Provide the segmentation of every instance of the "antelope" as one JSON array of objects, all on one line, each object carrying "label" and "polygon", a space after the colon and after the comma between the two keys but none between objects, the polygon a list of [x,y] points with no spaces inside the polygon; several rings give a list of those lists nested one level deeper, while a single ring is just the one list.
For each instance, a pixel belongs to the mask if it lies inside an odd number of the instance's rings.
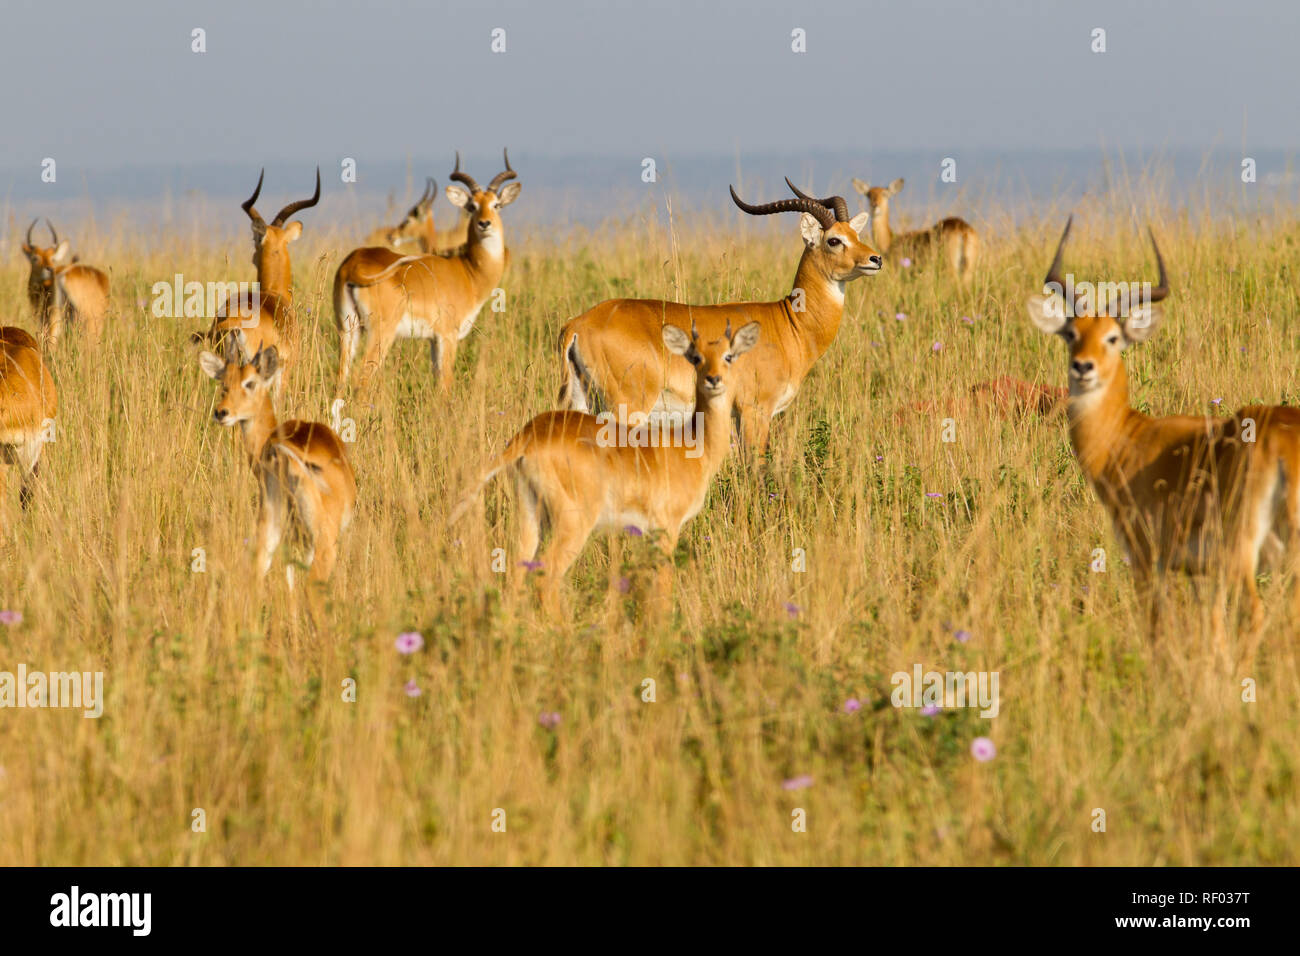
[{"label": "antelope", "polygon": [[311,543],[305,560],[312,581],[327,581],[335,565],[339,538],[352,519],[356,495],[356,479],[340,438],[325,424],[293,420],[278,423],[271,395],[273,385],[282,370],[276,345],[266,346],[248,359],[235,337],[229,335],[224,342],[225,357],[206,350],[199,354],[200,369],[222,385],[213,421],[225,427],[240,426],[245,453],[259,484],[260,502],[255,561],[258,577],[265,577],[287,525],[295,521]]},{"label": "antelope", "polygon": [[924,230],[895,234],[889,226],[889,199],[901,191],[904,185],[903,178],[897,178],[886,187],[872,187],[861,179],[854,178],[852,182],[856,190],[863,195],[871,217],[873,240],[883,254],[897,258],[908,257],[920,261],[930,257],[937,248],[947,260],[962,283],[970,281],[979,251],[979,240],[975,229],[962,219],[954,217],[946,218]]},{"label": "antelope", "polygon": [[804,195],[786,179],[798,198],[751,206],[730,189],[733,202],[748,215],[766,215],[789,211],[800,213],[800,230],[805,246],[790,295],[776,302],[738,302],[712,306],[696,306],[653,300],[618,299],[605,301],[569,321],[560,333],[558,348],[563,380],[558,399],[559,407],[586,413],[594,404],[633,417],[688,411],[695,396],[693,368],[681,354],[662,348],[662,329],[666,323],[698,328],[707,339],[716,339],[728,324],[746,314],[760,325],[763,344],[734,384],[734,406],[743,443],[760,457],[767,449],[771,420],[791,404],[810,369],[833,342],[843,316],[846,282],[880,271],[883,258],[858,238],[867,221],[866,212],[849,219],[846,201],[839,195],[820,200]]},{"label": "antelope", "polygon": [[42,339],[51,351],[56,348],[61,337],[65,320],[75,320],[85,323],[87,337],[93,342],[97,342],[103,331],[109,298],[109,277],[101,270],[79,263],[70,254],[69,240],[60,240],[50,220],[46,220],[54,245],[40,248],[34,244],[32,232],[38,220],[34,219],[29,226],[22,249],[31,267],[28,283],[28,297],[37,317]]},{"label": "antelope", "polygon": [[425,254],[435,254],[448,257],[463,253],[468,236],[469,214],[462,206],[457,223],[449,230],[438,230],[433,213],[433,207],[437,193],[437,182],[431,177],[426,179],[425,191],[396,227],[375,229],[366,239],[365,246],[386,246],[395,250],[410,246]]},{"label": "antelope", "polygon": [[435,255],[402,256],[386,248],[368,247],[352,251],[338,267],[333,288],[335,318],[340,334],[339,390],[346,386],[363,333],[368,340],[357,385],[367,389],[397,338],[429,338],[432,370],[444,392],[451,390],[457,345],[472,329],[478,312],[499,285],[509,260],[500,210],[518,198],[520,187],[505,153],[505,170],[493,178],[485,190],[460,167],[459,154],[446,193],[450,201],[470,216],[470,228],[463,254],[448,258]]},{"label": "antelope", "polygon": [[249,354],[256,354],[272,346],[276,347],[281,374],[277,379],[277,393],[297,355],[299,332],[294,308],[289,244],[300,237],[303,228],[300,221],[286,222],[302,210],[316,206],[320,199],[320,171],[317,167],[315,194],[309,199],[290,202],[268,224],[256,210],[254,205],[260,195],[264,177],[263,168],[253,195],[240,206],[250,219],[254,246],[252,261],[257,271],[258,293],[253,296],[238,296],[233,302],[229,299],[220,307],[210,329],[205,333],[193,333],[192,341],[219,345],[232,332],[240,341],[241,347]]},{"label": "antelope", "polygon": [[[542,557],[544,606],[556,612],[564,577],[594,530],[632,525],[645,532],[662,531],[661,549],[670,559],[684,524],[701,511],[710,484],[729,452],[732,410],[739,378],[733,363],[753,348],[762,333],[762,323],[751,320],[733,335],[730,323],[714,338],[693,326],[690,335],[674,324],[664,323],[660,335],[665,348],[691,365],[695,381],[695,414],[683,422],[679,442],[621,443],[602,432],[608,420],[572,410],[546,412],[530,420],[450,513],[449,527],[459,521],[489,481],[504,468],[513,470],[519,513],[516,551],[520,562],[531,563],[538,548],[542,520],[549,522],[552,536]],[[659,567],[658,591],[663,598],[670,594],[672,569],[670,560]]]},{"label": "antelope", "polygon": [[[58,403],[55,384],[42,360],[39,343],[29,333],[19,327],[0,327],[0,459],[6,464],[17,465],[21,473],[20,500],[24,509],[28,508],[33,492],[33,483],[37,476],[40,456],[47,437],[49,425],[56,418]],[[4,486],[4,473],[0,471],[0,494]]]},{"label": "antelope", "polygon": [[[1288,541],[1294,567],[1300,543],[1300,410],[1281,406],[1245,406],[1228,419],[1199,416],[1150,417],[1131,408],[1122,351],[1151,337],[1164,319],[1161,303],[1171,289],[1154,232],[1149,230],[1159,272],[1158,286],[1127,310],[1123,299],[1091,302],[1060,279],[1060,266],[1073,217],[1062,234],[1043,292],[1028,299],[1029,319],[1043,332],[1060,335],[1067,345],[1069,360],[1067,409],[1072,446],[1082,471],[1108,513],[1118,538],[1126,545],[1141,595],[1149,601],[1149,621],[1153,636],[1159,618],[1159,584],[1166,571],[1181,571],[1194,575],[1222,572],[1216,616],[1224,612],[1225,586],[1242,588],[1249,606],[1252,634],[1258,634],[1264,612],[1254,579],[1262,558],[1270,564],[1280,558]],[[1300,606],[1300,589],[1292,582],[1292,601]]]}]

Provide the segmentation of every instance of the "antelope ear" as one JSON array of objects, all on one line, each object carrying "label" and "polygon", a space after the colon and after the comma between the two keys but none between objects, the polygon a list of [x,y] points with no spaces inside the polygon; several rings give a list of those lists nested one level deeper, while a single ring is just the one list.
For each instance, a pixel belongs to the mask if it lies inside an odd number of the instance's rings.
[{"label": "antelope ear", "polygon": [[891,182],[889,188],[889,195],[895,195],[902,191],[904,184],[904,179],[900,177]]},{"label": "antelope ear", "polygon": [[865,210],[852,218],[849,222],[849,226],[855,233],[860,235],[867,226],[870,218],[870,213]]},{"label": "antelope ear", "polygon": [[808,245],[815,246],[822,242],[823,230],[816,217],[806,212],[801,214],[800,223],[801,236]]},{"label": "antelope ear", "polygon": [[201,368],[203,372],[213,379],[220,379],[224,373],[226,363],[224,359],[210,351],[205,350],[199,353],[198,360]]},{"label": "antelope ear", "polygon": [[260,350],[254,357],[252,362],[261,378],[268,381],[279,371],[280,365],[277,347],[273,345],[269,345]]},{"label": "antelope ear", "polygon": [[1122,326],[1125,339],[1130,344],[1145,342],[1152,336],[1163,320],[1163,309],[1158,303],[1147,303],[1136,306],[1131,310],[1127,319],[1123,322]]},{"label": "antelope ear", "polygon": [[1068,321],[1066,314],[1064,300],[1061,296],[1051,293],[1041,293],[1029,296],[1026,303],[1029,316],[1034,325],[1042,332],[1052,334],[1060,333],[1065,327]]},{"label": "antelope ear", "polygon": [[757,321],[751,321],[740,329],[732,338],[730,345],[730,351],[733,357],[737,357],[748,351],[756,345],[759,339],[761,331],[761,324]]},{"label": "antelope ear", "polygon": [[450,202],[457,207],[462,208],[470,202],[471,196],[467,189],[458,184],[449,184],[445,189],[445,194]]},{"label": "antelope ear", "polygon": [[503,207],[514,201],[520,193],[522,184],[518,182],[510,182],[503,186],[498,194],[498,206]]},{"label": "antelope ear", "polygon": [[302,225],[300,221],[293,221],[283,228],[283,232],[288,243],[296,240],[302,235]]},{"label": "antelope ear", "polygon": [[870,187],[869,183],[861,179],[854,177],[852,180],[852,184],[856,191],[865,196],[869,191]]},{"label": "antelope ear", "polygon": [[663,340],[666,348],[672,353],[684,356],[692,346],[692,342],[690,336],[678,327],[671,324],[664,324],[662,332]]},{"label": "antelope ear", "polygon": [[70,254],[70,240],[65,239],[59,242],[51,259],[56,265],[60,265],[68,261]]}]

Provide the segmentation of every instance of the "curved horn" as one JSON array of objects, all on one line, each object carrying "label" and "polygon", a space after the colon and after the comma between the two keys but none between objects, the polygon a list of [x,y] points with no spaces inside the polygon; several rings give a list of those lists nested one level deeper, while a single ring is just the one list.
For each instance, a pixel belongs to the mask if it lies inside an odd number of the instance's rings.
[{"label": "curved horn", "polygon": [[1157,260],[1159,272],[1159,285],[1151,290],[1149,302],[1153,303],[1161,301],[1169,295],[1170,289],[1165,264],[1152,229],[1148,227],[1149,234]]},{"label": "curved horn", "polygon": [[792,183],[789,178],[785,176],[785,181],[789,187],[799,198],[813,201],[833,210],[837,221],[846,223],[849,219],[847,203],[843,197],[837,196],[831,196],[824,199],[819,199],[805,194]]},{"label": "curved horn", "polygon": [[318,166],[316,172],[316,182],[314,195],[310,199],[291,202],[282,209],[272,222],[274,226],[282,226],[287,220],[291,216],[306,208],[310,208],[318,204],[321,192],[320,171]]},{"label": "curved horn", "polygon": [[260,215],[253,207],[260,194],[263,183],[264,175],[264,167],[260,173],[257,185],[251,197],[243,203],[241,203],[241,207],[253,222],[264,226],[265,222]]},{"label": "curved horn", "polygon": [[53,245],[58,246],[60,242],[57,232],[48,218],[46,220],[47,226],[52,236]]},{"label": "curved horn", "polygon": [[[1054,258],[1044,281],[1044,286],[1055,284],[1064,298],[1066,285],[1060,274],[1060,269],[1066,244],[1071,228],[1073,217],[1071,213],[1061,237]],[[1074,303],[1067,300],[1066,304],[1069,315],[1073,315]]]},{"label": "curved horn", "polygon": [[455,168],[449,178],[462,183],[469,189],[472,194],[477,193],[482,191],[478,184],[469,174],[465,173],[460,170],[460,160],[459,153],[457,150]]},{"label": "curved horn", "polygon": [[834,225],[836,221],[834,213],[827,207],[811,199],[793,199],[779,200],[760,205],[752,205],[741,200],[733,187],[729,187],[733,201],[741,210],[751,215],[766,215],[788,211],[805,212],[815,217],[824,230]]},{"label": "curved horn", "polygon": [[417,201],[406,214],[408,218],[415,217],[418,213],[422,205],[429,200],[431,196],[436,196],[436,181],[431,177],[426,177],[426,183],[425,190]]},{"label": "curved horn", "polygon": [[26,236],[26,246],[32,247],[33,242],[32,235],[32,231],[39,220],[39,217],[35,217],[32,221],[28,228]]},{"label": "curved horn", "polygon": [[500,186],[508,180],[515,179],[517,175],[510,165],[508,157],[508,151],[503,149],[505,164],[506,169],[493,178],[488,187],[488,191],[497,192]]}]

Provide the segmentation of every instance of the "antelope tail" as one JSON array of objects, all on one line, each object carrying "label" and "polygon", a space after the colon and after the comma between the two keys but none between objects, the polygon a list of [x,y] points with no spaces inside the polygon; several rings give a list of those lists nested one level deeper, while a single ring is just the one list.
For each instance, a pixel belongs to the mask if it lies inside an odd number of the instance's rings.
[{"label": "antelope tail", "polygon": [[508,447],[489,467],[478,480],[460,499],[451,510],[448,520],[448,527],[454,526],[463,517],[478,498],[485,486],[502,470],[522,458],[527,450],[527,442],[519,442],[518,447]]}]

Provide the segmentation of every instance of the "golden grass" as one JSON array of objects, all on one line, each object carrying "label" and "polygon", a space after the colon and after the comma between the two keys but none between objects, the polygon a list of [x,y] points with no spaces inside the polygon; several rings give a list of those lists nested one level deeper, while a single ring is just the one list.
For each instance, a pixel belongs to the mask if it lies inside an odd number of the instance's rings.
[{"label": "golden grass", "polygon": [[[435,393],[423,344],[399,344],[386,371],[377,412],[354,406],[359,503],[319,629],[285,585],[281,560],[261,591],[248,576],[257,490],[231,435],[209,423],[215,386],[200,373],[184,335],[205,321],[152,318],[147,306],[154,281],[251,279],[247,245],[134,254],[129,236],[81,237],[83,261],[112,267],[116,316],[100,351],[73,346],[52,358],[62,409],[34,509],[21,513],[12,476],[0,513],[0,608],[22,611],[22,623],[0,629],[0,669],[103,670],[107,701],[99,721],[70,710],[0,710],[0,864],[1297,864],[1300,844],[1297,632],[1275,579],[1263,587],[1270,614],[1254,673],[1232,673],[1212,653],[1208,609],[1188,584],[1175,587],[1175,622],[1157,646],[1147,642],[1121,553],[1073,460],[1062,424],[957,414],[957,442],[941,443],[937,415],[895,416],[910,401],[961,396],[971,384],[1003,374],[1063,384],[1064,348],[1030,328],[1022,302],[1040,283],[1061,221],[986,240],[973,290],[900,268],[852,284],[841,334],[775,427],[771,471],[758,476],[729,462],[679,549],[673,619],[637,622],[634,602],[609,584],[648,562],[646,542],[593,540],[572,574],[573,620],[550,626],[490,568],[490,548],[510,545],[510,502],[502,481],[451,538],[444,524],[451,502],[527,417],[550,406],[559,382],[553,344],[561,322],[607,296],[633,294],[708,302],[785,295],[800,251],[794,216],[777,223],[675,223],[674,234],[616,224],[564,240],[514,233],[506,313],[485,312],[463,350],[450,401]],[[1290,210],[1249,224],[1156,217],[1175,285],[1164,330],[1128,358],[1134,402],[1159,413],[1295,400],[1297,230]],[[305,215],[306,237],[294,248],[298,303],[311,308],[307,354],[288,413],[327,421],[336,358],[328,281],[348,242]],[[888,706],[891,673],[925,669],[999,671],[1002,713],[990,722],[969,709],[930,717]],[[1077,225],[1067,268],[1086,278],[1155,278],[1148,248],[1125,216],[1094,211]],[[0,316],[32,327],[17,256],[0,272]],[[393,640],[408,629],[423,633],[425,649],[403,658]],[[977,735],[996,742],[996,759],[978,764],[968,750]],[[1089,573],[1090,553],[1107,548],[1108,572]],[[1241,677],[1256,680],[1258,702],[1241,702]],[[192,549],[206,549],[207,573],[191,572]],[[791,832],[793,809],[807,810],[807,833]],[[1107,810],[1107,833],[1092,832],[1093,808]],[[807,572],[791,571],[794,548],[806,549]],[[192,832],[192,809],[204,808],[207,832]],[[643,679],[656,681],[656,702],[641,701]],[[492,831],[494,808],[506,810],[506,833]],[[781,782],[804,774],[813,785],[786,791]],[[356,680],[356,702],[341,699],[344,679]],[[537,721],[552,710],[562,716],[553,732]]]}]

